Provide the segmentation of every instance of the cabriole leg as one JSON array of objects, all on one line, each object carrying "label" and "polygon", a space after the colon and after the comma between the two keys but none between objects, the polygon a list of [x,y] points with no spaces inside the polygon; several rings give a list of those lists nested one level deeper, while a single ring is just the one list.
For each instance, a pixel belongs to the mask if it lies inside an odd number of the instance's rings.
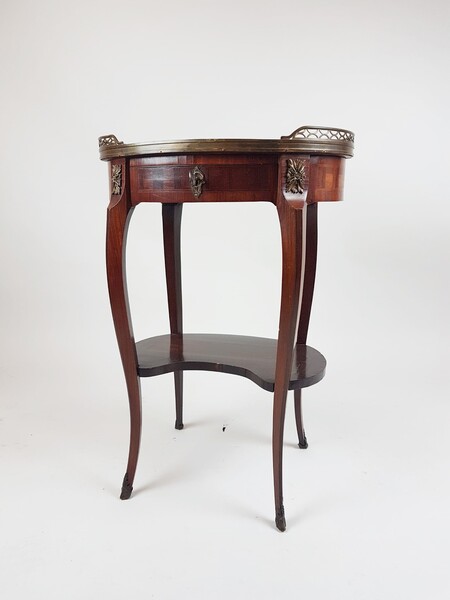
[{"label": "cabriole leg", "polygon": [[[306,232],[305,247],[306,253],[300,316],[297,337],[297,344],[306,344],[310,318],[314,289],[316,271],[317,253],[317,221],[318,203],[313,203],[305,207],[306,213]],[[299,442],[298,441],[299,448],[306,449],[308,445],[305,433],[302,412],[302,393],[300,389],[294,391],[294,403],[296,424]]]},{"label": "cabriole leg", "polygon": [[[183,330],[182,319],[182,294],[181,271],[181,220],[183,203],[176,204],[163,204],[162,209],[165,267],[170,326],[171,334],[181,334]],[[183,429],[183,371],[174,372],[175,393],[176,415],[175,428],[179,430]],[[178,345],[173,345],[175,354],[180,351]],[[176,356],[174,358],[182,358]]]},{"label": "cabriole leg", "polygon": [[305,211],[301,208],[294,208],[286,202],[279,202],[278,209],[281,227],[283,264],[282,281],[282,291],[275,380],[273,416],[273,459],[276,525],[280,531],[285,531],[286,525],[283,502],[282,479],[282,465],[283,441],[286,401],[292,366],[293,351],[298,322],[302,275],[303,251],[303,240],[305,224]]},{"label": "cabriole leg", "polygon": [[127,167],[125,159],[111,162],[111,197],[107,215],[106,250],[107,273],[109,293],[112,313],[117,339],[125,376],[128,394],[130,411],[130,441],[128,462],[121,493],[121,499],[128,499],[132,492],[139,452],[141,432],[141,395],[135,344],[128,302],[125,267],[125,251],[128,226],[133,209],[129,200]]},{"label": "cabriole leg", "polygon": [[299,448],[306,449],[308,445],[303,424],[302,411],[302,393],[301,389],[299,389],[294,391],[294,400],[295,414],[296,424],[299,442],[298,443]]}]

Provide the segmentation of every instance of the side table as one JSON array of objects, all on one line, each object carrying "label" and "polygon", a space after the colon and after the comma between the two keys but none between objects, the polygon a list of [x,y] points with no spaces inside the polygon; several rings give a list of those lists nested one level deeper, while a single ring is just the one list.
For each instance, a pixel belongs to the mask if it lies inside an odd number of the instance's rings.
[{"label": "side table", "polygon": [[[141,432],[141,403],[140,378],[173,372],[175,383],[176,429],[183,429],[183,370],[219,371],[247,377],[265,390],[274,392],[272,440],[276,527],[283,532],[286,527],[282,488],[282,449],[287,391],[294,390],[295,416],[300,448],[307,448],[301,408],[301,390],[320,381],[325,373],[326,362],[321,353],[306,344],[314,287],[317,250],[317,210],[319,202],[343,200],[344,160],[353,156],[354,134],[347,130],[306,125],[279,140],[217,139],[125,144],[112,135],[99,137],[100,158],[110,163],[110,200],[107,216],[106,252],[108,285],[113,318],[128,391],[131,426],[128,462],[120,498],[127,499],[131,496],[138,458]],[[281,227],[283,269],[278,340],[243,336],[203,334],[183,334],[180,235],[183,204],[193,202],[262,202],[276,204]],[[135,342],[128,301],[125,267],[126,238],[129,221],[135,206],[142,202],[162,203],[162,214],[166,278],[170,327],[170,334]]]}]

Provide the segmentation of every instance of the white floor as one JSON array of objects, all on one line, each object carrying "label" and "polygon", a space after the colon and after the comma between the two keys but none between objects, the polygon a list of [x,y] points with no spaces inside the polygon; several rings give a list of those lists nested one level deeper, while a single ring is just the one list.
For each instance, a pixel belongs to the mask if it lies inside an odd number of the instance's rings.
[{"label": "white floor", "polygon": [[118,499],[127,451],[127,410],[120,370],[106,378],[105,369],[82,366],[69,376],[10,380],[2,391],[1,440],[2,476],[0,481],[1,583],[3,598],[75,599],[139,597],[152,598],[310,598],[356,599],[396,598],[444,600],[449,597],[448,558],[450,554],[448,462],[450,439],[446,434],[450,410],[445,392],[410,383],[385,386],[361,372],[350,379],[340,376],[338,355],[323,382],[304,392],[308,450],[297,449],[291,397],[287,412],[285,454],[285,501],[288,530],[283,534],[274,529],[270,437],[271,395],[244,379],[211,373],[186,373],[185,430],[175,431],[171,375],[143,381],[145,419],[141,455],[132,499],[125,502]]}]

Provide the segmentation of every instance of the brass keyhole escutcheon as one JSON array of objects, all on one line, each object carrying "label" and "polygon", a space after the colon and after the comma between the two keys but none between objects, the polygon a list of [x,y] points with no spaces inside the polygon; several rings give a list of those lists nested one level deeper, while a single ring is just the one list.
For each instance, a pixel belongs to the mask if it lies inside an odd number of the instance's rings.
[{"label": "brass keyhole escutcheon", "polygon": [[189,173],[189,178],[191,189],[193,194],[197,199],[201,195],[202,191],[202,186],[206,183],[206,179],[204,174],[198,166],[195,166]]}]

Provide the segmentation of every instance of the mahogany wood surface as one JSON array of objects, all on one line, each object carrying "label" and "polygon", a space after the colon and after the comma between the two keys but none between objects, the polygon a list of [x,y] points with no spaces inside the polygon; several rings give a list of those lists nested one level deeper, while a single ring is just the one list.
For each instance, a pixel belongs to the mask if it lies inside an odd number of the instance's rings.
[{"label": "mahogany wood surface", "polygon": [[[132,159],[130,167],[133,202],[213,202],[244,201],[273,201],[276,188],[277,172],[277,159],[271,155],[249,156],[192,155],[177,157],[155,157],[144,159]],[[198,166],[207,178],[200,198],[193,197],[189,182],[189,172],[193,166]]]},{"label": "mahogany wood surface", "polygon": [[[181,269],[181,230],[182,204],[162,204],[162,211],[165,266],[170,326],[171,334],[182,334],[183,330],[182,317],[182,292]],[[179,430],[183,429],[183,374],[180,369],[174,372],[174,378],[176,405],[176,415],[175,428]],[[181,357],[179,350],[174,346],[171,350],[170,358],[178,361]]]},{"label": "mahogany wood surface", "polygon": [[[260,201],[277,203],[277,182],[279,163],[277,155],[213,155],[193,155],[134,158],[130,159],[130,179],[132,204],[136,205],[142,202],[178,203],[185,202],[253,202]],[[307,200],[307,202],[337,201],[343,199],[344,158],[329,156],[319,156],[313,157],[302,155],[290,157],[304,161],[308,171],[309,192],[301,198],[295,197],[290,200]],[[189,171],[196,165],[204,172],[206,180],[203,191],[199,198],[195,198],[191,191],[189,181]],[[280,165],[284,177],[288,155],[283,155],[284,159]]]},{"label": "mahogany wood surface", "polygon": [[286,525],[283,498],[282,471],[284,426],[287,393],[289,385],[295,337],[298,324],[301,297],[302,273],[304,266],[304,258],[303,245],[305,236],[306,220],[306,211],[301,203],[297,200],[291,203],[285,199],[282,173],[284,165],[280,156],[279,182],[278,189],[277,206],[281,229],[282,249],[282,288],[274,392],[272,444],[275,500],[275,521],[278,529],[284,532]]},{"label": "mahogany wood surface", "polygon": [[316,157],[311,157],[311,176],[308,202],[326,202],[339,201],[343,200],[344,179],[345,171],[345,159],[340,157],[335,157],[331,156],[325,157]]},{"label": "mahogany wood surface", "polygon": [[[277,348],[277,340],[273,339],[233,335],[209,334],[184,334],[182,335],[165,335],[153,337],[137,342],[138,372],[141,377],[150,377],[172,372],[194,370],[215,371],[243,376],[249,379],[267,391],[274,391]],[[288,390],[312,386],[325,376],[326,360],[320,352],[306,345],[296,345],[293,351],[293,359],[289,373]]]},{"label": "mahogany wood surface", "polygon": [[[313,298],[315,278],[316,271],[318,222],[317,223],[318,203],[308,204],[306,208],[306,223],[305,264],[303,282],[303,289],[299,323],[297,337],[297,344],[306,344],[311,312]],[[299,441],[298,444],[300,448],[305,449],[308,445],[303,422],[301,389],[296,389],[294,393],[294,404],[296,424]]]},{"label": "mahogany wood surface", "polygon": [[111,192],[111,197],[107,213],[106,251],[107,276],[110,301],[116,334],[127,386],[130,411],[130,441],[128,463],[122,486],[121,499],[126,499],[130,497],[137,465],[140,443],[142,418],[141,413],[141,399],[140,382],[137,372],[137,358],[133,330],[130,315],[126,282],[125,263],[125,253],[126,239],[130,217],[133,211],[130,200],[128,181],[128,171],[125,159],[116,159],[110,166],[110,173],[113,165],[121,166],[122,178],[122,189],[121,194],[116,195]]},{"label": "mahogany wood surface", "polygon": [[[122,499],[130,498],[138,459],[142,420],[141,411],[140,378],[173,372],[175,384],[176,428],[183,429],[183,371],[193,369],[230,373],[248,378],[264,389],[274,392],[272,447],[276,527],[283,532],[286,528],[282,480],[283,440],[287,392],[294,389],[295,416],[300,448],[307,448],[302,412],[302,389],[319,381],[324,377],[326,361],[318,351],[306,345],[314,288],[317,254],[317,207],[319,202],[343,200],[344,178],[345,152],[334,155],[328,151],[335,146],[326,142],[327,153],[310,154],[292,152],[292,148],[278,144],[265,148],[264,153],[246,152],[220,152],[212,142],[215,151],[167,152],[160,156],[151,144],[151,154],[143,156],[143,145],[132,156],[133,146],[123,146],[124,156],[113,155],[123,151],[114,135],[101,139],[112,144],[110,152],[110,203],[108,209],[106,247],[108,285],[114,323],[127,386],[130,409],[130,442],[128,462],[121,495]],[[183,334],[181,270],[181,219],[183,202],[270,202],[276,205],[280,224],[282,247],[282,287],[278,339],[210,334]],[[135,206],[142,202],[161,202],[170,334],[151,338],[135,343],[126,288],[125,251],[128,223]],[[298,185],[286,185],[294,165],[301,174]],[[197,167],[203,179],[199,191],[192,180]],[[309,153],[322,143],[318,141],[306,144]]]}]

